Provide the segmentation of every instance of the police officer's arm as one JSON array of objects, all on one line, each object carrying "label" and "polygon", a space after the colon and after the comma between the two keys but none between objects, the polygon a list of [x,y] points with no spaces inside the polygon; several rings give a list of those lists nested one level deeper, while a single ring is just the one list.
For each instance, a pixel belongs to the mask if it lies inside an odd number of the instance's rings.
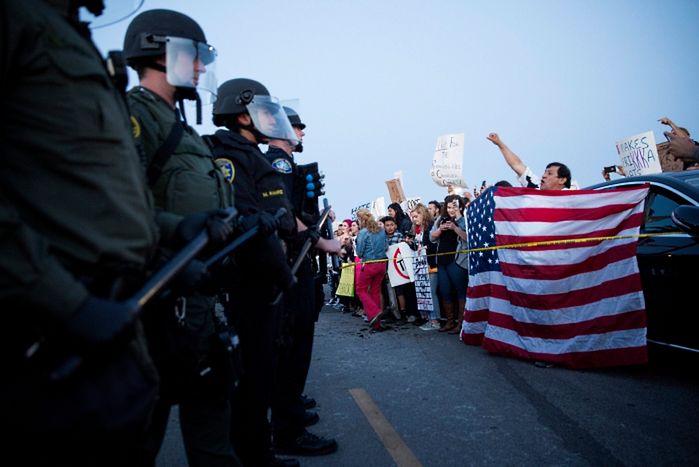
[{"label": "police officer's arm", "polygon": [[[314,241],[313,246],[318,249],[326,253],[339,253],[342,245],[338,240],[334,239],[327,239],[322,237],[318,235],[317,237],[314,237]],[[296,216],[296,223],[299,234],[304,235],[302,234],[310,229]]]},{"label": "police officer's arm", "polygon": [[[0,303],[20,303],[24,306],[43,310],[62,321],[70,317],[88,297],[88,293],[84,286],[67,271],[51,253],[51,245],[46,238],[23,223],[16,209],[0,191]],[[7,311],[7,304],[1,307]]]}]

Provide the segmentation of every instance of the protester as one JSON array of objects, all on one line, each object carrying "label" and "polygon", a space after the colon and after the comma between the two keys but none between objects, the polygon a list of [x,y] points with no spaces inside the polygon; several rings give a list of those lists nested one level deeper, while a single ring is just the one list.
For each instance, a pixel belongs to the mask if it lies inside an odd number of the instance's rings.
[{"label": "protester", "polygon": [[602,172],[602,176],[605,181],[610,181],[611,179],[610,174],[612,173],[616,173],[621,176],[624,177],[626,176],[625,172],[624,167],[620,165],[615,165],[617,166],[611,165],[613,166],[607,166],[603,168]]},{"label": "protester", "polygon": [[699,143],[691,138],[690,132],[685,128],[679,127],[666,116],[658,120],[662,124],[670,126],[671,131],[664,133],[668,141],[668,149],[667,153],[683,161],[683,170],[699,169]]},{"label": "protester", "polygon": [[398,230],[403,236],[407,236],[410,232],[412,228],[412,223],[410,219],[404,212],[402,208],[399,203],[392,203],[387,207],[388,214],[395,222]]},{"label": "protester", "polygon": [[359,209],[357,213],[358,223],[361,229],[358,236],[356,251],[361,260],[356,286],[356,292],[363,305],[366,316],[372,329],[381,332],[384,328],[380,321],[380,316],[382,312],[380,294],[381,296],[381,283],[386,272],[386,236],[384,230],[380,227],[372,214],[366,209]]},{"label": "protester", "polygon": [[[396,286],[391,286],[387,276],[386,280],[388,288],[392,289],[395,295],[400,319],[404,319],[409,323],[417,323],[419,319],[417,310],[414,283],[410,282]],[[402,242],[406,242],[407,238],[397,229],[397,225],[393,217],[386,216],[381,219],[384,225],[384,231],[386,235],[386,253],[388,253],[388,248],[392,245],[398,244]],[[419,325],[425,322],[420,320]],[[409,244],[413,243],[411,237]]]},{"label": "protester", "polygon": [[414,225],[414,230],[416,235],[415,240],[418,255],[425,255],[427,263],[427,279],[430,285],[431,307],[422,306],[418,300],[418,308],[426,321],[419,329],[427,331],[440,329],[440,311],[438,293],[437,263],[435,254],[438,246],[429,239],[429,233],[434,221],[428,210],[423,204],[419,203],[415,207],[411,213]]},{"label": "protester", "polygon": [[463,214],[464,204],[462,198],[457,195],[450,195],[445,198],[441,216],[435,222],[430,233],[430,240],[437,243],[437,255],[439,290],[442,300],[443,309],[447,320],[445,324],[439,331],[457,334],[460,330],[460,323],[462,322],[468,282],[468,272],[455,262],[455,253],[458,249],[459,239],[465,240],[467,235],[467,228]]},{"label": "protester", "polygon": [[507,163],[518,176],[518,180],[523,187],[536,188],[544,190],[559,190],[571,188],[571,173],[569,168],[564,164],[557,162],[552,162],[547,165],[544,173],[540,179],[535,175],[509,147],[502,142],[497,133],[490,133],[486,138],[498,147],[503,155]]}]

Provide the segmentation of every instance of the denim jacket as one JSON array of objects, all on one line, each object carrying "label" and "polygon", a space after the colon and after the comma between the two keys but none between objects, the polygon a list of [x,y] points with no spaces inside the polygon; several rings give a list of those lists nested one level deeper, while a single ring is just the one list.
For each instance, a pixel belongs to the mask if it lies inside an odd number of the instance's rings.
[{"label": "denim jacket", "polygon": [[386,236],[383,229],[376,233],[370,233],[366,228],[362,228],[357,237],[357,243],[356,254],[363,260],[371,260],[386,259]]}]

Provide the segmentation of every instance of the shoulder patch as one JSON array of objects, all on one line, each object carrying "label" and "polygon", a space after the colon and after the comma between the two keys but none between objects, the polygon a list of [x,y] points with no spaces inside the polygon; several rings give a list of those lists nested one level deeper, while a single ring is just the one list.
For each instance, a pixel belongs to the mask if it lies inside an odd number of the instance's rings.
[{"label": "shoulder patch", "polygon": [[140,124],[136,118],[132,115],[131,117],[130,115],[130,120],[132,128],[132,133],[134,138],[138,139],[141,135],[141,128]]},{"label": "shoulder patch", "polygon": [[276,171],[281,173],[288,174],[292,174],[292,167],[288,160],[281,158],[276,158],[271,164]]},{"label": "shoulder patch", "polygon": [[235,176],[235,168],[233,163],[231,160],[224,158],[216,158],[215,162],[223,174],[224,178],[229,184],[233,183]]}]

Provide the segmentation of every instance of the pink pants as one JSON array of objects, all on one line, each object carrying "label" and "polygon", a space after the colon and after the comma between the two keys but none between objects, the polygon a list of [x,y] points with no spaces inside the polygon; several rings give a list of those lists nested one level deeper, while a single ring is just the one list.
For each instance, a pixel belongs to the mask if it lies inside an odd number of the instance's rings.
[{"label": "pink pants", "polygon": [[386,266],[385,262],[363,264],[359,273],[356,288],[356,292],[363,305],[367,318],[369,321],[382,311],[380,304],[381,284],[386,271]]}]

